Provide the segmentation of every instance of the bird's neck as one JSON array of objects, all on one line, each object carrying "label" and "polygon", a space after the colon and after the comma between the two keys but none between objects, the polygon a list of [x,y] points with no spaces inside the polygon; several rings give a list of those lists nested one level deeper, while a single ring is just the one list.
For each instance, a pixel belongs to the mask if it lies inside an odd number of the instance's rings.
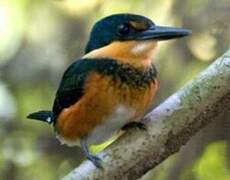
[{"label": "bird's neck", "polygon": [[158,42],[150,41],[126,41],[120,42],[122,41],[118,41],[110,44],[106,46],[92,51],[85,55],[83,58],[93,59],[94,58],[107,58],[114,59],[121,62],[122,63],[129,64],[135,67],[139,68],[141,67],[146,68],[151,66],[151,61],[154,55],[156,49],[157,43]]}]

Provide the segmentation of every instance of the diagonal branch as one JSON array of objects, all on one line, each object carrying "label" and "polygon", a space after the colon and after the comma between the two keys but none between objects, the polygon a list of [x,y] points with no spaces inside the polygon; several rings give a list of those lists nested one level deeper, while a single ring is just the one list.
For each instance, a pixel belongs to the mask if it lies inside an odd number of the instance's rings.
[{"label": "diagonal branch", "polygon": [[132,129],[130,130],[123,136],[109,147],[109,148],[99,155],[102,158],[104,170],[96,169],[91,162],[87,161],[83,163],[63,179],[76,179],[80,180],[91,179],[107,179],[111,180],[130,179],[137,179],[153,168],[175,152],[179,151],[180,147],[186,143],[196,132],[209,123],[225,109],[230,110],[230,49],[224,55],[219,58],[211,65],[183,88],[171,96],[165,101],[151,112],[144,119],[147,125],[148,131],[143,131]]}]

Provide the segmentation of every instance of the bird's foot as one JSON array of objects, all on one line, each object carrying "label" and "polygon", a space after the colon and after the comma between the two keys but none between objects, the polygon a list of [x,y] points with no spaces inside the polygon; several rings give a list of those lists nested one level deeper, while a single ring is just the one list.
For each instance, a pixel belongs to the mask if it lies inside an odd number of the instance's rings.
[{"label": "bird's foot", "polygon": [[97,168],[103,169],[103,166],[101,164],[102,160],[98,157],[91,154],[90,153],[87,157],[87,159],[91,161]]},{"label": "bird's foot", "polygon": [[102,164],[101,166],[101,162],[102,160],[98,157],[91,154],[88,147],[87,140],[83,138],[80,140],[80,142],[81,146],[84,153],[88,160],[89,160],[98,168],[103,169]]},{"label": "bird's foot", "polygon": [[126,130],[132,128],[137,128],[141,130],[147,130],[147,129],[144,123],[140,122],[134,122],[136,121],[132,122],[131,122],[122,127],[122,130]]}]

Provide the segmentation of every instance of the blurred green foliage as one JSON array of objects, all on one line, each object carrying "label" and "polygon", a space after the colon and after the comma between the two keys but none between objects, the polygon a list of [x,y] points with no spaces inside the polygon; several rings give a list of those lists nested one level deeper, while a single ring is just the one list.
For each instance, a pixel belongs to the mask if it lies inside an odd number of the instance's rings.
[{"label": "blurred green foliage", "polygon": [[[230,5],[229,0],[144,0],[125,1],[121,0],[42,0],[38,1],[28,0],[0,0],[0,148],[0,179],[20,180],[29,179],[42,179],[46,180],[59,179],[79,164],[83,158],[79,148],[71,148],[61,145],[56,139],[51,127],[37,121],[30,121],[25,118],[28,113],[41,109],[51,109],[53,98],[64,69],[75,59],[83,54],[86,41],[93,23],[103,17],[115,13],[127,12],[141,14],[149,17],[159,24],[182,26],[193,30],[193,34],[188,38],[160,44],[160,50],[154,62],[158,65],[161,88],[156,101],[155,106],[182,86],[190,79],[207,66],[229,47],[230,37],[230,24],[228,23],[230,15]],[[178,154],[171,157],[144,177],[146,179],[167,180],[165,179],[224,180],[230,179],[229,161],[230,153],[230,135],[229,112],[225,112],[217,123],[207,128],[190,141]]]},{"label": "blurred green foliage", "polygon": [[217,179],[226,180],[230,179],[230,173],[228,169],[227,168],[227,161],[225,157],[227,156],[227,146],[225,142],[221,141],[218,141],[209,145],[208,145],[204,152],[203,156],[194,166],[195,176],[196,176],[198,180],[208,179],[209,180],[215,180]]}]

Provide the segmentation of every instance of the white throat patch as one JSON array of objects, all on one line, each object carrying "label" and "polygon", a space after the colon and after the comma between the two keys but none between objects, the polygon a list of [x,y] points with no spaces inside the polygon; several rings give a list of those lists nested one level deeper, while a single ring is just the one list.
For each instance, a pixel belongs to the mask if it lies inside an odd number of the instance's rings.
[{"label": "white throat patch", "polygon": [[139,43],[138,43],[132,48],[131,53],[135,55],[137,55],[145,53],[146,51],[151,50],[151,46],[153,46],[152,43],[153,42],[141,42]]}]

